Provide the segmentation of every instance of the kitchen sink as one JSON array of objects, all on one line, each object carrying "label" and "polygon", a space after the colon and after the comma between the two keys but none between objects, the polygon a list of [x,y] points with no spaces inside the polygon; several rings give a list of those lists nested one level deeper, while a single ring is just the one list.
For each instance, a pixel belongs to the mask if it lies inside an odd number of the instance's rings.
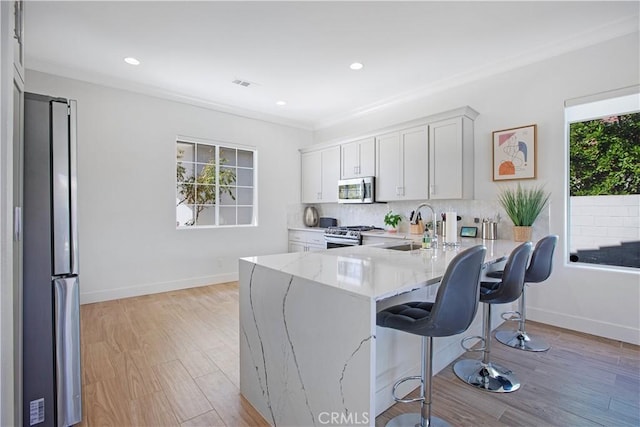
[{"label": "kitchen sink", "polygon": [[385,248],[387,249],[402,251],[407,251],[416,250],[421,248],[421,244],[417,243],[408,243],[400,245],[387,247]]}]

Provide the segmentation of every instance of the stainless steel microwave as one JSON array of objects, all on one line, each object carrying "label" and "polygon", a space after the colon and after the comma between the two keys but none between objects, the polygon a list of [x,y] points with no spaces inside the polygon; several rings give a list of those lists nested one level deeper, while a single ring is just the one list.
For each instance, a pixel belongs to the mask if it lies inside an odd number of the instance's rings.
[{"label": "stainless steel microwave", "polygon": [[338,203],[373,203],[375,200],[375,189],[374,185],[375,181],[375,177],[364,177],[362,178],[358,178],[342,180],[339,180],[338,185]]}]

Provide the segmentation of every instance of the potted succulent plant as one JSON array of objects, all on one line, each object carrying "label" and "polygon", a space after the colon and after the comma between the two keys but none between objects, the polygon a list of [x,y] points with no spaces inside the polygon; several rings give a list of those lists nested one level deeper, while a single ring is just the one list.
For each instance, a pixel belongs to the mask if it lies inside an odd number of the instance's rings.
[{"label": "potted succulent plant", "polygon": [[397,214],[395,214],[391,211],[387,212],[384,218],[384,224],[388,227],[388,231],[391,232],[395,232],[397,231],[397,227],[399,223],[401,220],[401,215]]},{"label": "potted succulent plant", "polygon": [[531,240],[532,226],[543,209],[547,206],[550,197],[550,193],[544,191],[543,187],[523,188],[518,182],[517,188],[507,187],[503,188],[498,196],[498,201],[505,210],[514,225],[514,241],[527,241]]}]

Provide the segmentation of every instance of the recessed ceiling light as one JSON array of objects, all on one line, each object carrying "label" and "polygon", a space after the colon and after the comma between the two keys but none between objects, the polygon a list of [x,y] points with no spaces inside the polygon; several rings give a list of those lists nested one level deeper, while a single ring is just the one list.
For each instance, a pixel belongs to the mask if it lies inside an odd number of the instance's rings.
[{"label": "recessed ceiling light", "polygon": [[276,105],[281,106],[283,106],[287,104],[285,101],[278,101],[277,100]]},{"label": "recessed ceiling light", "polygon": [[134,65],[139,65],[140,63],[140,61],[133,57],[127,57],[123,59],[127,64]]},{"label": "recessed ceiling light", "polygon": [[363,64],[358,62],[355,62],[350,65],[350,69],[355,70],[360,70],[362,69],[364,65]]}]

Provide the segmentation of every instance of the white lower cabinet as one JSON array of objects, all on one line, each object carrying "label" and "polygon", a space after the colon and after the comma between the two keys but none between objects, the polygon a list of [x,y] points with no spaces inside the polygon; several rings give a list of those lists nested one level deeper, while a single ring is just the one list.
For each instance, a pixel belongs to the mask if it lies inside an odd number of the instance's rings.
[{"label": "white lower cabinet", "polygon": [[320,231],[289,230],[289,252],[306,252],[326,249],[326,244],[324,238],[324,233]]}]

